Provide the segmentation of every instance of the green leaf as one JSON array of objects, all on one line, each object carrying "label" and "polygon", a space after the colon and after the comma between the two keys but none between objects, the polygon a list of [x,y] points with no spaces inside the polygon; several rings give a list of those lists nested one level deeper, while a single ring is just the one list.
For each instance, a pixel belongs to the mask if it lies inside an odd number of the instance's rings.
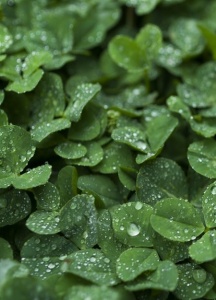
[{"label": "green leaf", "polygon": [[104,157],[102,161],[95,167],[95,171],[99,171],[100,173],[107,174],[117,173],[118,171],[118,167],[126,167],[133,168],[135,164],[134,163],[132,153],[130,149],[125,145],[120,144],[115,142],[110,143],[104,147]]},{"label": "green leaf", "polygon": [[6,114],[3,110],[0,110],[0,126],[7,125],[8,125],[8,118]]},{"label": "green leaf", "polygon": [[61,273],[61,266],[62,262],[66,259],[68,255],[77,250],[76,246],[70,241],[62,236],[56,235],[52,235],[35,235],[33,236],[25,242],[21,250],[21,257],[22,263],[28,267],[30,274],[36,277],[45,278],[52,275]]},{"label": "green leaf", "polygon": [[158,265],[157,269],[153,272],[146,276],[144,275],[139,277],[130,283],[129,282],[126,286],[127,290],[136,291],[148,289],[152,289],[168,291],[174,291],[177,285],[178,279],[178,273],[177,268],[173,262],[166,260],[165,261],[161,261]]},{"label": "green leaf", "polygon": [[169,137],[177,126],[178,125],[178,121],[175,117],[171,116],[163,115],[159,115],[161,116],[156,117],[151,121],[148,124],[147,131],[146,129],[146,134],[150,147],[153,152],[156,152],[161,149],[164,145],[164,144]]},{"label": "green leaf", "polygon": [[[73,42],[73,36],[72,29],[74,21],[73,15],[73,11],[70,10],[67,5],[62,6],[55,8],[50,6],[49,9],[46,9],[40,5],[37,9],[35,4],[31,8],[32,10],[32,25],[27,25],[30,27],[24,37],[25,48],[30,52],[36,51],[47,50],[56,55],[64,54],[69,52],[72,50]],[[37,19],[34,14],[40,14],[40,20]],[[22,14],[22,19],[26,18]],[[56,28],[56,23],[58,25]]]},{"label": "green leaf", "polygon": [[14,173],[19,174],[25,167],[30,159],[34,154],[35,150],[35,146],[32,140],[30,135],[27,131],[20,127],[13,125],[6,125],[0,127],[0,136],[1,140],[0,151],[0,179],[10,175]]},{"label": "green leaf", "polygon": [[129,7],[134,7],[136,9],[136,13],[139,15],[150,13],[155,7],[160,0],[156,0],[150,1],[152,0],[147,0],[141,1],[143,0],[137,0],[132,2],[129,0],[120,0],[120,3],[127,5]]},{"label": "green leaf", "polygon": [[96,196],[96,205],[98,201],[99,202],[99,206],[105,207],[109,207],[118,203],[119,203],[120,196],[121,197],[117,187],[113,181],[107,176],[103,175],[96,175],[93,174],[89,175],[84,175],[79,177],[78,180],[77,185],[79,189],[86,193],[90,193],[94,195],[95,198]]},{"label": "green leaf", "polygon": [[81,84],[74,86],[70,91],[70,96],[71,100],[68,105],[66,109],[64,115],[68,118],[73,122],[78,122],[81,117],[82,112],[87,103],[100,91],[101,87],[99,84],[85,83],[81,83]]},{"label": "green leaf", "polygon": [[104,154],[102,148],[98,142],[90,142],[83,145],[87,148],[87,152],[84,156],[79,159],[76,159],[70,160],[71,163],[79,166],[86,166],[93,167],[99,164],[103,159]]},{"label": "green leaf", "polygon": [[213,56],[213,59],[216,60],[216,35],[211,29],[206,27],[201,24],[198,27],[200,30],[203,36],[207,43],[207,44],[211,51]]},{"label": "green leaf", "polygon": [[164,198],[174,197],[181,198],[187,198],[187,183],[186,178],[183,171],[178,164],[171,160],[162,157],[155,160],[147,162],[140,169],[137,176],[137,180],[136,184],[137,194],[139,200],[148,204],[154,204]]},{"label": "green leaf", "polygon": [[34,140],[40,142],[44,139],[49,135],[55,132],[63,130],[70,127],[71,123],[68,119],[62,118],[58,118],[60,119],[55,119],[49,122],[44,122],[35,126],[31,131],[31,135]]},{"label": "green leaf", "polygon": [[203,194],[208,185],[209,185],[214,181],[202,175],[201,175],[193,170],[192,168],[189,168],[188,173],[188,180],[189,188],[188,192],[189,196],[188,198],[190,202],[194,204],[194,206],[198,207],[202,207],[202,200]]},{"label": "green leaf", "polygon": [[12,190],[4,193],[0,195],[0,206],[1,204],[0,214],[1,218],[0,219],[0,227],[5,227],[3,226],[15,224],[19,221],[25,218],[31,211],[31,202],[29,197],[27,193],[23,191],[16,190]]},{"label": "green leaf", "polygon": [[139,248],[132,248],[123,252],[119,257],[116,262],[116,271],[119,278],[124,281],[129,281],[134,279],[141,274],[147,271],[152,271],[156,269],[159,263],[159,257],[156,251],[151,249]]},{"label": "green leaf", "polygon": [[[186,120],[188,121],[193,131],[194,131],[198,134],[208,138],[209,137],[213,137],[216,133],[216,129],[215,120],[214,118],[204,117],[200,114],[201,115],[195,115],[193,116],[188,106],[176,96],[172,96],[168,98],[167,103],[171,111],[178,113]],[[204,107],[207,105],[206,100],[206,96],[200,96],[200,91],[197,90],[195,96],[194,94],[192,98],[188,90],[183,89],[185,90],[181,92],[187,93],[187,97],[191,97],[190,100],[189,104],[194,105],[195,107],[199,106]],[[181,96],[180,88],[178,86],[178,91]]]},{"label": "green leaf", "polygon": [[31,53],[26,57],[22,67],[23,77],[26,78],[32,74],[41,66],[48,62],[52,57],[51,53],[47,51],[35,51]]},{"label": "green leaf", "polygon": [[1,294],[0,299],[3,300],[9,300],[13,298],[15,298],[18,300],[25,300],[37,298],[38,299],[57,300],[57,299],[51,288],[47,288],[41,281],[42,280],[38,280],[35,278],[31,277],[28,277],[24,278],[12,278],[6,282],[2,289],[1,290]]},{"label": "green leaf", "polygon": [[110,212],[112,219],[112,224],[116,238],[123,243],[127,245],[139,247],[152,247],[152,235],[153,231],[150,225],[150,218],[153,212],[153,208],[146,204],[139,202],[130,202],[128,203],[112,207],[110,210]]},{"label": "green leaf", "polygon": [[216,186],[215,182],[214,182],[206,188],[202,197],[202,209],[205,221],[205,223],[208,228],[212,228],[216,227],[216,205],[215,207],[216,199]]},{"label": "green leaf", "polygon": [[98,218],[98,244],[100,247],[102,251],[110,260],[114,261],[118,258],[120,254],[128,248],[128,246],[120,242],[115,235],[115,233],[112,226],[112,220],[110,212],[107,210],[103,210],[100,214]]},{"label": "green leaf", "polygon": [[185,242],[188,241],[193,240],[204,231],[204,226],[201,218],[197,210],[188,202],[184,200],[175,198],[168,198],[160,201],[156,203],[155,207],[155,213],[151,217],[150,221],[152,226],[154,230],[164,237],[173,241]]},{"label": "green leaf", "polygon": [[189,243],[185,243],[173,241],[167,239],[157,233],[156,232],[153,241],[154,247],[158,254],[162,260],[169,260],[175,263],[177,263],[189,258]]},{"label": "green leaf", "polygon": [[111,286],[116,284],[120,282],[115,272],[114,264],[98,249],[88,249],[86,250],[82,250],[75,252],[68,256],[67,260],[62,267],[64,272],[68,272],[79,276],[90,281],[99,285]]},{"label": "green leaf", "polygon": [[209,102],[208,99],[206,96],[207,93],[203,93],[199,88],[186,83],[185,83],[183,84],[178,85],[177,90],[179,96],[183,101],[186,104],[191,107],[193,107],[202,108],[207,106],[210,104],[212,104],[212,101],[211,97]]},{"label": "green leaf", "polygon": [[[33,114],[32,113],[31,124],[33,125],[40,124],[44,122],[50,122],[55,117],[62,117],[65,107],[65,96],[63,88],[63,83],[61,78],[58,74],[54,73],[48,73],[46,72],[41,80],[37,86],[31,103],[31,107]],[[46,88],[49,87],[49,90]]]},{"label": "green leaf", "polygon": [[172,24],[169,29],[169,35],[171,40],[174,44],[180,48],[185,56],[190,55],[196,55],[202,52],[204,48],[205,44],[201,34],[197,26],[197,24],[196,20],[187,18],[177,18]]},{"label": "green leaf", "polygon": [[13,43],[13,39],[11,35],[6,26],[5,26],[1,24],[0,25],[0,53],[4,53],[11,45]]},{"label": "green leaf", "polygon": [[49,211],[53,211],[58,209],[60,205],[60,194],[56,186],[53,184],[49,182],[46,183],[46,184],[39,186],[33,189],[33,193],[35,198],[37,202],[37,209],[39,209]]},{"label": "green leaf", "polygon": [[179,275],[179,279],[177,288],[175,289],[174,294],[179,299],[185,300],[192,299],[199,299],[203,297],[213,286],[214,284],[214,280],[212,275],[199,266],[189,263],[185,263],[187,264],[182,264],[177,266]]},{"label": "green leaf", "polygon": [[216,257],[215,249],[216,245],[216,230],[211,230],[207,232],[201,237],[201,238],[192,244],[189,248],[189,253],[192,259],[197,262],[199,263],[203,263],[205,262],[214,260]]},{"label": "green leaf", "polygon": [[30,216],[27,220],[26,222],[26,226],[32,231],[39,234],[52,234],[60,232],[59,221],[60,221],[59,214],[59,213],[54,211],[52,212],[38,210],[33,213]]},{"label": "green leaf", "polygon": [[62,206],[67,203],[67,201],[77,194],[77,171],[75,167],[73,166],[65,166],[60,170],[58,174],[57,182],[56,184],[59,190],[61,201],[61,206]]},{"label": "green leaf", "polygon": [[134,149],[138,151],[143,152],[145,153],[149,151],[149,147],[146,141],[146,139],[144,131],[142,130],[137,126],[138,127],[132,126],[128,126],[124,127],[119,127],[113,130],[112,133],[111,137],[116,141],[119,142],[124,143],[130,146]]},{"label": "green leaf", "polygon": [[168,69],[178,66],[182,61],[182,54],[181,50],[177,48],[177,47],[170,43],[163,43],[163,44],[159,51],[157,58],[157,63],[162,66]]},{"label": "green leaf", "polygon": [[18,93],[25,93],[33,90],[37,85],[41,79],[44,73],[44,71],[40,69],[39,69],[27,77],[23,78],[24,79],[20,78],[20,79],[8,84],[8,85],[6,88],[7,91],[12,91]]},{"label": "green leaf", "polygon": [[135,300],[134,296],[129,292],[122,288],[110,288],[106,286],[99,286],[93,285],[89,286],[81,285],[77,285],[72,287],[71,287],[68,292],[64,298],[66,300],[74,299],[79,300],[88,299],[88,297],[92,297],[90,298],[96,300],[102,300],[100,299],[107,300],[111,300],[109,299],[116,300],[122,300],[120,299],[129,300]]},{"label": "green leaf", "polygon": [[216,142],[212,139],[207,139],[199,141],[193,143],[189,145],[187,156],[190,164],[193,169],[200,174],[209,178],[216,178],[216,163],[215,152]]},{"label": "green leaf", "polygon": [[[8,259],[1,259],[0,262],[0,288],[2,292],[2,289],[8,281],[9,280],[12,278],[19,279],[17,278],[26,277],[29,275],[29,272],[27,268],[23,265],[14,260]],[[2,298],[2,294],[1,292],[0,299],[2,300],[5,298]]]},{"label": "green leaf", "polygon": [[[45,184],[48,180],[51,174],[51,166],[47,164],[46,165],[40,166],[30,170],[23,174],[19,176],[12,178],[12,184],[15,188],[20,189],[29,189]],[[1,180],[0,183],[1,185]]]},{"label": "green leaf", "polygon": [[0,90],[0,106],[2,104],[4,100],[5,94],[3,90]]},{"label": "green leaf", "polygon": [[129,168],[121,167],[118,170],[118,176],[120,181],[128,190],[133,191],[136,189],[136,184],[137,170]]},{"label": "green leaf", "polygon": [[11,246],[8,241],[2,238],[0,238],[0,242],[1,246],[0,251],[0,257],[1,261],[3,259],[13,259],[13,251],[11,247]]},{"label": "green leaf", "polygon": [[184,118],[187,120],[189,120],[191,116],[191,114],[190,110],[186,104],[182,102],[182,101],[179,97],[175,96],[170,96],[167,100],[167,104],[169,108],[172,112],[178,113]]},{"label": "green leaf", "polygon": [[24,56],[18,55],[14,55],[12,56],[8,56],[4,59],[2,63],[1,62],[0,76],[10,81],[15,81],[21,79],[20,72],[21,74],[22,66],[22,60],[26,57]]},{"label": "green leaf", "polygon": [[78,247],[83,249],[92,247],[97,244],[97,212],[94,204],[95,200],[93,196],[84,194],[82,195],[78,195],[74,197],[69,201],[65,205],[61,210],[60,215],[60,220],[59,225],[61,230],[65,236],[75,243]]},{"label": "green leaf", "polygon": [[119,66],[122,67],[131,72],[136,72],[141,71],[146,68],[146,63],[143,56],[140,48],[138,44],[132,39],[126,36],[120,35],[114,37],[109,44],[109,53],[114,62]]},{"label": "green leaf", "polygon": [[160,29],[156,25],[152,24],[148,24],[140,30],[135,39],[140,48],[142,52],[142,54],[145,58],[146,61],[149,62],[153,61],[157,56],[160,49],[162,45],[162,33]]},{"label": "green leaf", "polygon": [[83,157],[87,152],[87,150],[85,146],[80,143],[66,142],[61,144],[60,144],[54,148],[55,153],[61,157],[67,159],[77,159]]},{"label": "green leaf", "polygon": [[44,66],[46,70],[54,70],[59,69],[65,65],[66,64],[70,62],[75,60],[75,56],[66,54],[62,54],[64,55],[55,55],[50,62],[45,64],[45,66]]},{"label": "green leaf", "polygon": [[[88,11],[88,15],[91,15],[91,18],[86,17],[86,13],[80,18],[75,26],[74,30],[75,40],[75,49],[81,51],[79,50],[88,49],[94,47],[100,44],[104,40],[106,33],[119,19],[120,15],[120,11],[118,6],[116,2],[104,1],[103,2],[97,1],[97,5],[92,5],[94,2],[91,3],[91,7],[89,7]],[[79,11],[83,10],[83,3],[79,10]],[[85,4],[86,5],[87,1]]]},{"label": "green leaf", "polygon": [[98,111],[92,107],[86,106],[83,111],[82,114],[81,118],[77,123],[73,123],[69,131],[68,135],[69,139],[77,141],[89,141],[94,139],[99,135],[101,131],[101,127],[100,120],[97,115]]}]

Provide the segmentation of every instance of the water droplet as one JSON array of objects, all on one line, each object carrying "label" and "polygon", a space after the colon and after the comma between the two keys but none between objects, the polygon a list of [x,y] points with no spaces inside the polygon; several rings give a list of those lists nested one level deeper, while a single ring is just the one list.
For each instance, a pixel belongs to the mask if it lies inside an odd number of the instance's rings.
[{"label": "water droplet", "polygon": [[136,201],[135,208],[136,210],[140,210],[143,206],[142,202],[138,201],[137,203]]},{"label": "water droplet", "polygon": [[139,228],[135,223],[131,223],[127,229],[128,234],[131,236],[136,236],[140,233],[140,229]]},{"label": "water droplet", "polygon": [[95,262],[96,260],[96,258],[95,257],[91,257],[90,260],[90,262]]},{"label": "water droplet", "polygon": [[55,265],[52,263],[51,262],[48,266],[49,269],[51,269],[55,268]]},{"label": "water droplet", "polygon": [[120,226],[120,230],[123,231],[125,229],[124,226]]},{"label": "water droplet", "polygon": [[26,157],[25,156],[21,156],[20,159],[21,162],[25,162],[26,161]]},{"label": "water droplet", "polygon": [[77,207],[76,203],[72,203],[70,206],[71,209],[75,209]]},{"label": "water droplet", "polygon": [[50,259],[50,257],[44,257],[43,260],[44,262],[48,262]]},{"label": "water droplet", "polygon": [[88,232],[86,231],[84,231],[83,236],[84,239],[87,239],[88,237]]},{"label": "water droplet", "polygon": [[51,247],[52,250],[56,250],[57,249],[57,245],[56,244],[52,244]]},{"label": "water droplet", "polygon": [[213,186],[211,190],[211,193],[214,195],[216,195],[216,186]]},{"label": "water droplet", "polygon": [[196,269],[192,271],[192,275],[194,280],[198,283],[204,283],[206,281],[207,275],[205,270],[203,269]]},{"label": "water droplet", "polygon": [[111,262],[110,261],[110,259],[108,258],[104,258],[104,262],[107,263]]}]

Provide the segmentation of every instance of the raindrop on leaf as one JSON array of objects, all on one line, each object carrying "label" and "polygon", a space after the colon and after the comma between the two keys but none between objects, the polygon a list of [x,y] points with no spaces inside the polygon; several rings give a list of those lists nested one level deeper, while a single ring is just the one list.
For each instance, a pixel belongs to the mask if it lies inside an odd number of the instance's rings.
[{"label": "raindrop on leaf", "polygon": [[135,223],[131,223],[127,229],[128,234],[131,236],[136,236],[140,233],[140,229],[139,228]]},{"label": "raindrop on leaf", "polygon": [[206,271],[203,269],[196,269],[192,271],[192,275],[194,280],[198,283],[204,283],[206,281],[207,275]]}]

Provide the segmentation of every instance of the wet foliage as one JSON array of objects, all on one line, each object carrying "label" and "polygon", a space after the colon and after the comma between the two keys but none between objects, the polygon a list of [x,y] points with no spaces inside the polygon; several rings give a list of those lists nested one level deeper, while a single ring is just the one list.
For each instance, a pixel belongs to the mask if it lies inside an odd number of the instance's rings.
[{"label": "wet foliage", "polygon": [[216,60],[216,0],[63,0],[1,0],[0,5],[0,300],[102,300],[169,300],[216,299]]}]

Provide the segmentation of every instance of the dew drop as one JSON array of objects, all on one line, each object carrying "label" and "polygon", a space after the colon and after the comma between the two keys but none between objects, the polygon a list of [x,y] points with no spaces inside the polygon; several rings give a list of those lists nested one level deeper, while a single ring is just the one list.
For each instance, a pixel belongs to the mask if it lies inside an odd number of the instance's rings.
[{"label": "dew drop", "polygon": [[120,230],[123,231],[125,229],[124,226],[120,226]]},{"label": "dew drop", "polygon": [[26,161],[26,157],[25,156],[21,156],[20,158],[21,162],[25,162]]},{"label": "dew drop", "polygon": [[95,257],[91,257],[90,260],[90,262],[95,262],[96,260],[96,258]]},{"label": "dew drop", "polygon": [[55,267],[55,265],[51,263],[48,265],[49,270],[50,269],[56,268]]},{"label": "dew drop", "polygon": [[139,201],[137,202],[136,203],[135,208],[136,210],[140,210],[143,206],[143,204]]},{"label": "dew drop", "polygon": [[203,269],[196,269],[192,271],[192,275],[194,280],[198,283],[204,283],[206,281],[207,275],[205,270]]},{"label": "dew drop", "polygon": [[140,233],[140,229],[139,228],[135,223],[131,223],[127,229],[128,234],[131,236],[136,236]]},{"label": "dew drop", "polygon": [[72,203],[70,206],[71,209],[75,209],[77,207],[76,203]]},{"label": "dew drop", "polygon": [[216,195],[216,186],[213,186],[211,190],[211,193],[214,195]]},{"label": "dew drop", "polygon": [[110,261],[110,259],[108,258],[104,258],[104,262],[107,263],[111,262]]}]

